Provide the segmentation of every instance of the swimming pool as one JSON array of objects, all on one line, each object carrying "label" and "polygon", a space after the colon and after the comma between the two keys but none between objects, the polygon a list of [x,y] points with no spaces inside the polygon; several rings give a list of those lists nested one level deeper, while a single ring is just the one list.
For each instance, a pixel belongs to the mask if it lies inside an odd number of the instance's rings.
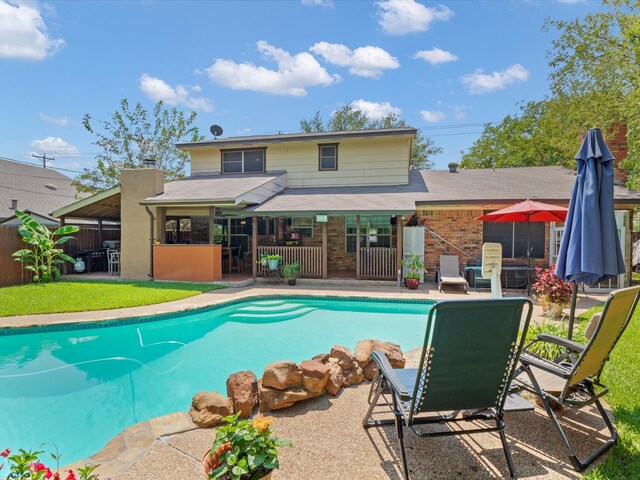
[{"label": "swimming pool", "polygon": [[241,301],[230,304],[177,314],[105,323],[33,328],[18,333],[14,330],[0,329],[0,449],[37,448],[45,441],[51,449],[54,444],[63,455],[62,463],[66,464],[92,455],[126,427],[145,420],[177,411],[188,411],[193,394],[202,390],[226,393],[226,380],[231,373],[251,369],[259,378],[268,363],[279,360],[301,361],[329,351],[334,344],[341,344],[353,350],[358,341],[365,338],[375,338],[400,344],[404,352],[421,346],[427,314],[433,303],[425,301],[392,301],[302,297],[276,297]]}]

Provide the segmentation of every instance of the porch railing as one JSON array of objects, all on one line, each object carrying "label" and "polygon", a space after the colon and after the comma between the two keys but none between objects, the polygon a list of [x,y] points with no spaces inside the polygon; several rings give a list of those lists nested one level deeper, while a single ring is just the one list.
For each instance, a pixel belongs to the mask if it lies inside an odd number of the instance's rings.
[{"label": "porch railing", "polygon": [[396,258],[397,248],[373,247],[362,247],[360,250],[360,277],[366,279],[395,279],[397,274],[396,269]]},{"label": "porch railing", "polygon": [[[301,278],[322,278],[322,247],[298,246],[257,246],[257,256],[259,261],[262,254],[277,254],[282,256],[281,265],[298,261],[301,267]],[[258,276],[263,275],[264,271],[268,267],[258,264]]]}]

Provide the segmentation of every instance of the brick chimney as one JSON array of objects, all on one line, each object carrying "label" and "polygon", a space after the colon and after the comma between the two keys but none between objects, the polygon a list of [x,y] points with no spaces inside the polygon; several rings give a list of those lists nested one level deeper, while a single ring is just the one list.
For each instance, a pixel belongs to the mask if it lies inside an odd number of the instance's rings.
[{"label": "brick chimney", "polygon": [[620,185],[626,185],[628,176],[627,169],[621,168],[620,164],[625,160],[628,154],[627,135],[627,124],[622,124],[614,127],[610,130],[605,137],[605,140],[614,158],[614,183]]}]

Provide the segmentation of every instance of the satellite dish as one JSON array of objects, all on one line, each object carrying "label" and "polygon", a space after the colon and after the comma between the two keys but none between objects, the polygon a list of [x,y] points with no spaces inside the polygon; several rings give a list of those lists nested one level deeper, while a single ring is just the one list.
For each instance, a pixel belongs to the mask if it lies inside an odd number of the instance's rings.
[{"label": "satellite dish", "polygon": [[223,128],[218,125],[215,124],[210,127],[210,131],[214,137],[214,139],[217,137],[222,135],[223,133]]}]

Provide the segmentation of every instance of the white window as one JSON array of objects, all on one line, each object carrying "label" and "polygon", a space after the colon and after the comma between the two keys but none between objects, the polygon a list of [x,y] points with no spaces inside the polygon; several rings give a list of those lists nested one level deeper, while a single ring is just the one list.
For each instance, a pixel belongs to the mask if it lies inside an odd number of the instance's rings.
[{"label": "white window", "polygon": [[337,170],[338,166],[338,143],[334,144],[323,144],[319,145],[319,171],[328,170]]},{"label": "white window", "polygon": [[299,232],[303,238],[313,238],[313,217],[295,217],[291,219],[291,226],[292,230]]},{"label": "white window", "polygon": [[[375,216],[371,217],[360,217],[360,247],[383,247],[390,248],[392,231],[391,221],[391,217],[385,216]],[[345,235],[346,235],[345,247],[347,253],[355,253],[357,240],[356,217],[346,217]]]},{"label": "white window", "polygon": [[244,150],[222,151],[222,174],[239,173],[259,173],[265,171],[265,149],[256,149],[252,150]]}]

